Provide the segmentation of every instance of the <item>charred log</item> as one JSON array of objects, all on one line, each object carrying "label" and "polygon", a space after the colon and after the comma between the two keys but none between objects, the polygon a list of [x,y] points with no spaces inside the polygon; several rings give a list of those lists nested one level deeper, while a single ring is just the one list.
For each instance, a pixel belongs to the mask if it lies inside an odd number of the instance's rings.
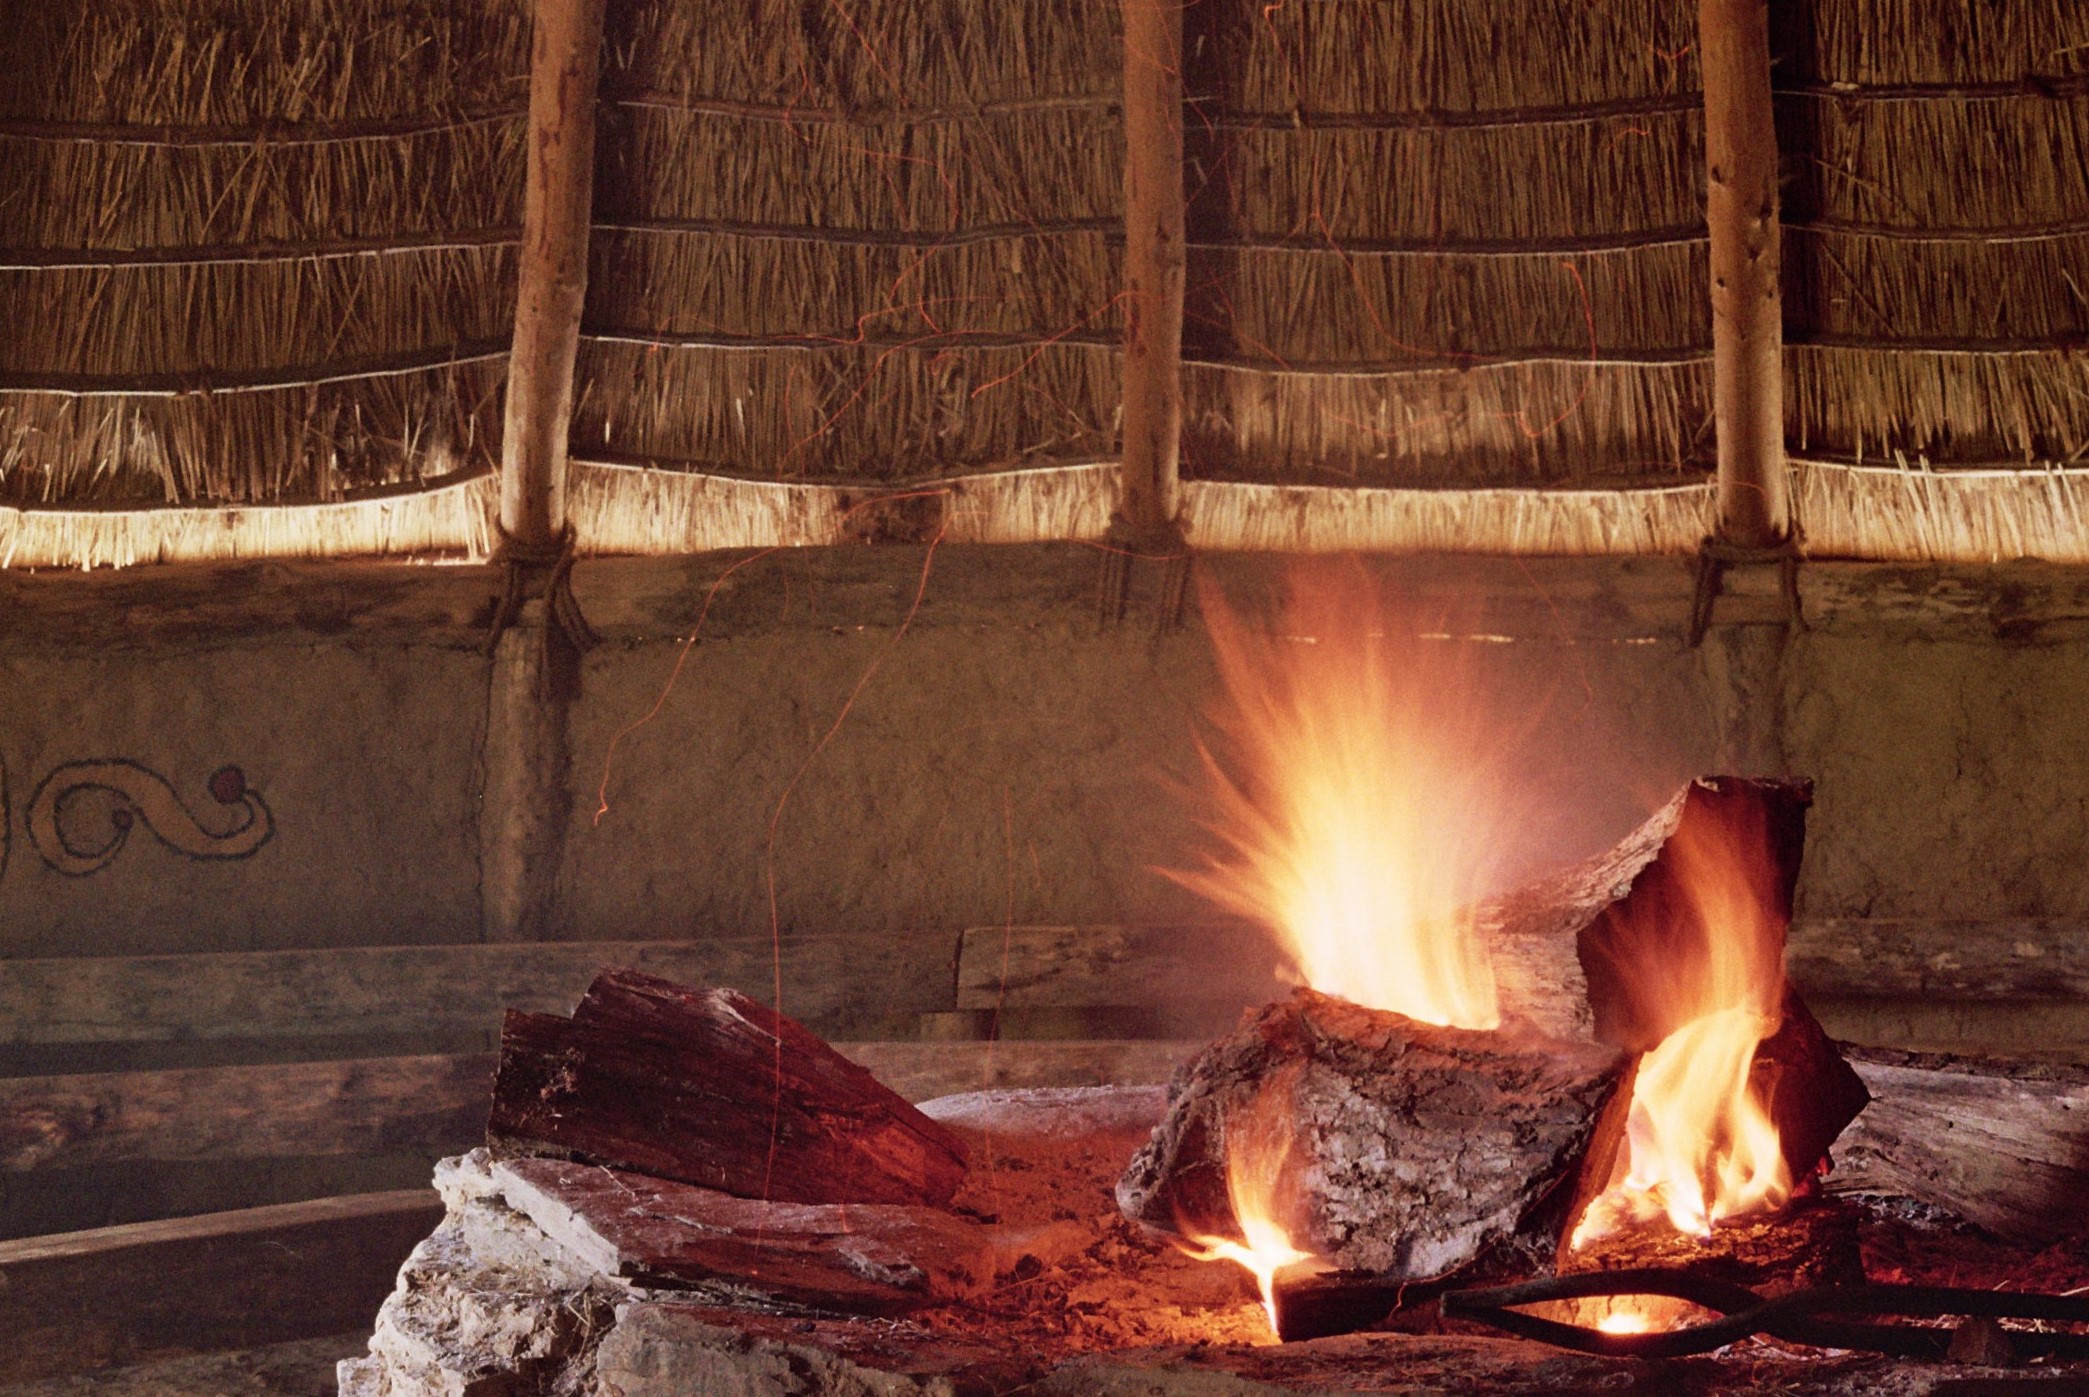
[{"label": "charred log", "polygon": [[689,988],[631,970],[606,972],[591,985],[571,1018],[510,1011],[505,1022],[487,1140],[511,1152],[554,1155],[656,1176],[744,1197],[799,1203],[946,1204],[964,1177],[967,1151],[959,1140],[806,1029],[734,990]]},{"label": "charred log", "polygon": [[[1129,1219],[1186,1237],[1241,1238],[1230,1169],[1252,1173],[1266,1186],[1268,1209],[1298,1246],[1341,1266],[1412,1281],[1442,1276],[1539,1231],[1551,1242],[1543,1206],[1578,1167],[1598,1115],[1619,1081],[1618,1054],[1602,1046],[1553,1038],[1518,1024],[1491,1033],[1437,1027],[1305,990],[1262,1010],[1183,1069],[1171,1089],[1172,1108],[1117,1185],[1118,1202]],[[1243,1125],[1274,1116],[1281,1128],[1262,1136],[1243,1156]],[[1271,1159],[1266,1141],[1274,1135],[1291,1147]]]}]

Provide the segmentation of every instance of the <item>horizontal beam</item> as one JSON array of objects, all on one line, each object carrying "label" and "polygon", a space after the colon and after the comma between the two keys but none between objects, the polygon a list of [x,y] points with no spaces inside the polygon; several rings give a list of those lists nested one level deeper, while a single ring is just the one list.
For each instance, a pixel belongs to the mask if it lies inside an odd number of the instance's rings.
[{"label": "horizontal beam", "polygon": [[779,953],[787,972],[785,1012],[812,1023],[847,1011],[864,998],[874,963],[884,960],[893,983],[923,983],[917,1002],[886,1005],[896,1013],[950,1008],[945,980],[954,937],[790,937],[778,943],[764,936],[704,940],[480,944],[0,961],[0,1044],[139,1043],[422,1035],[497,1030],[504,1008],[566,1013],[601,969],[622,965],[676,980],[728,985],[768,997]]},{"label": "horizontal beam", "polygon": [[[0,1079],[0,1170],[16,1173],[81,1168],[125,1161],[153,1162],[456,1153],[482,1142],[496,1061],[491,1054],[467,1054]],[[911,1101],[992,1088],[1160,1083],[1197,1045],[1175,1041],[900,1041],[839,1044],[840,1050]]]},{"label": "horizontal beam", "polygon": [[[1139,1007],[1258,1003],[1279,991],[1279,954],[1266,936],[1244,925],[1213,924],[1201,926],[1027,926],[974,928],[963,933],[956,988],[959,1011],[1111,1006]],[[1790,929],[1787,971],[1803,993],[1852,998],[1940,997],[1966,1001],[2089,1000],[2089,923],[2060,919],[1941,920],[1923,919],[1802,918]]]},{"label": "horizontal beam", "polygon": [[312,1201],[0,1243],[0,1384],[37,1381],[160,1357],[263,1345],[354,1331],[370,1324],[410,1249],[439,1222],[444,1208],[432,1190],[419,1189]]}]

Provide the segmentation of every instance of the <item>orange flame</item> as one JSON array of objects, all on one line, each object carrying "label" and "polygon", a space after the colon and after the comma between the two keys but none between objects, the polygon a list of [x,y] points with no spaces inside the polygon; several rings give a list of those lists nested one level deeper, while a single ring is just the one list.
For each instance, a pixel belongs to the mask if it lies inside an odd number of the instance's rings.
[{"label": "orange flame", "polygon": [[1284,1170],[1290,1154],[1292,1135],[1289,1080],[1272,1080],[1246,1105],[1228,1112],[1223,1119],[1223,1143],[1229,1201],[1242,1236],[1240,1240],[1193,1230],[1184,1237],[1185,1250],[1198,1260],[1231,1260],[1254,1275],[1273,1336],[1279,1331],[1273,1283],[1278,1272],[1302,1265],[1319,1266],[1312,1253],[1299,1249],[1277,1217]]},{"label": "orange flame", "polygon": [[1207,587],[1203,602],[1228,703],[1216,722],[1232,769],[1204,749],[1211,829],[1223,851],[1200,870],[1170,872],[1178,882],[1277,932],[1304,984],[1431,1024],[1490,1030],[1501,1022],[1493,970],[1470,910],[1488,893],[1497,855],[1514,846],[1503,794],[1515,720],[1488,712],[1461,647],[1424,637],[1415,617],[1390,614],[1361,572],[1295,575],[1280,635],[1251,633]]},{"label": "orange flame", "polygon": [[1685,900],[1684,911],[1702,935],[1701,948],[1683,947],[1660,959],[1649,977],[1662,976],[1671,1021],[1680,1024],[1640,1060],[1627,1120],[1627,1143],[1610,1187],[1588,1209],[1569,1242],[1574,1248],[1633,1224],[1664,1218],[1680,1233],[1704,1237],[1722,1219],[1778,1209],[1794,1188],[1777,1129],[1749,1082],[1758,1046],[1779,1029],[1782,977],[1779,929],[1765,907],[1739,839],[1678,832],[1665,851]]}]

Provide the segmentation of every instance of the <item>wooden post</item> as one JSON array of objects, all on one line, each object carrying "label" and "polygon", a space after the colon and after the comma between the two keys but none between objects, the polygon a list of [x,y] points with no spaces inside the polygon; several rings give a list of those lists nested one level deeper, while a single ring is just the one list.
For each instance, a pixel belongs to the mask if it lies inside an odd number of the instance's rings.
[{"label": "wooden post", "polygon": [[1778,153],[1772,106],[1767,0],[1700,0],[1700,55],[1705,107],[1718,477],[1718,540],[1743,548],[1769,549],[1785,541],[1790,526],[1783,430]]},{"label": "wooden post", "polygon": [[550,914],[569,804],[567,713],[582,621],[561,590],[565,587],[567,437],[574,390],[575,362],[586,288],[596,109],[605,0],[537,0],[533,27],[526,182],[514,332],[506,396],[499,517],[506,592],[499,614],[488,700],[480,827],[482,919],[488,941],[541,938]]},{"label": "wooden post", "polygon": [[1126,144],[1126,322],[1123,357],[1122,464],[1117,525],[1132,541],[1143,546],[1173,542],[1179,509],[1178,463],[1181,423],[1180,360],[1185,278],[1182,99],[1182,0],[1123,0],[1124,50],[1123,102]]},{"label": "wooden post", "polygon": [[595,115],[605,0],[537,0],[533,33],[524,218],[519,256],[517,302],[504,425],[500,522],[508,536],[530,547],[554,544],[565,526],[565,476],[577,346],[585,294],[593,175]]}]

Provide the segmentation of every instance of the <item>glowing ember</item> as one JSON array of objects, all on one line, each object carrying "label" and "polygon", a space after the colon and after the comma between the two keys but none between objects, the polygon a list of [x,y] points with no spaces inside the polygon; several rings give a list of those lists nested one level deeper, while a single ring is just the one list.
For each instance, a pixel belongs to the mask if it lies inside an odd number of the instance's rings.
[{"label": "glowing ember", "polygon": [[1253,633],[1209,592],[1203,600],[1229,705],[1218,721],[1228,766],[1205,752],[1211,827],[1224,851],[1204,869],[1171,875],[1222,905],[1275,929],[1293,958],[1298,975],[1312,988],[1432,1024],[1491,1030],[1501,1022],[1492,966],[1468,910],[1486,894],[1497,854],[1513,846],[1506,771],[1516,720],[1490,712],[1467,672],[1464,648],[1422,638],[1433,627],[1389,613],[1364,575],[1320,572],[1294,577],[1282,636]]},{"label": "glowing ember", "polygon": [[1778,1030],[1783,970],[1774,951],[1781,941],[1743,861],[1742,839],[1677,838],[1668,849],[1688,906],[1680,910],[1701,934],[1701,945],[1672,952],[1658,962],[1660,988],[1677,1026],[1639,1064],[1627,1121],[1627,1143],[1610,1186],[1588,1209],[1569,1243],[1577,1247],[1630,1225],[1663,1219],[1685,1235],[1706,1236],[1719,1220],[1781,1208],[1793,1189],[1776,1126],[1751,1088],[1750,1075],[1758,1046]]},{"label": "glowing ember", "polygon": [[1641,1312],[1619,1311],[1604,1317],[1596,1327],[1602,1332],[1612,1334],[1631,1334],[1651,1332],[1656,1328],[1651,1318]]},{"label": "glowing ember", "polygon": [[1277,1272],[1296,1266],[1318,1264],[1312,1254],[1298,1248],[1277,1216],[1293,1132],[1289,1104],[1294,1077],[1273,1079],[1249,1104],[1230,1113],[1224,1121],[1224,1143],[1229,1201],[1242,1238],[1234,1239],[1193,1231],[1183,1239],[1185,1250],[1200,1260],[1227,1260],[1244,1267],[1255,1277],[1273,1336],[1279,1327],[1273,1285]]}]

